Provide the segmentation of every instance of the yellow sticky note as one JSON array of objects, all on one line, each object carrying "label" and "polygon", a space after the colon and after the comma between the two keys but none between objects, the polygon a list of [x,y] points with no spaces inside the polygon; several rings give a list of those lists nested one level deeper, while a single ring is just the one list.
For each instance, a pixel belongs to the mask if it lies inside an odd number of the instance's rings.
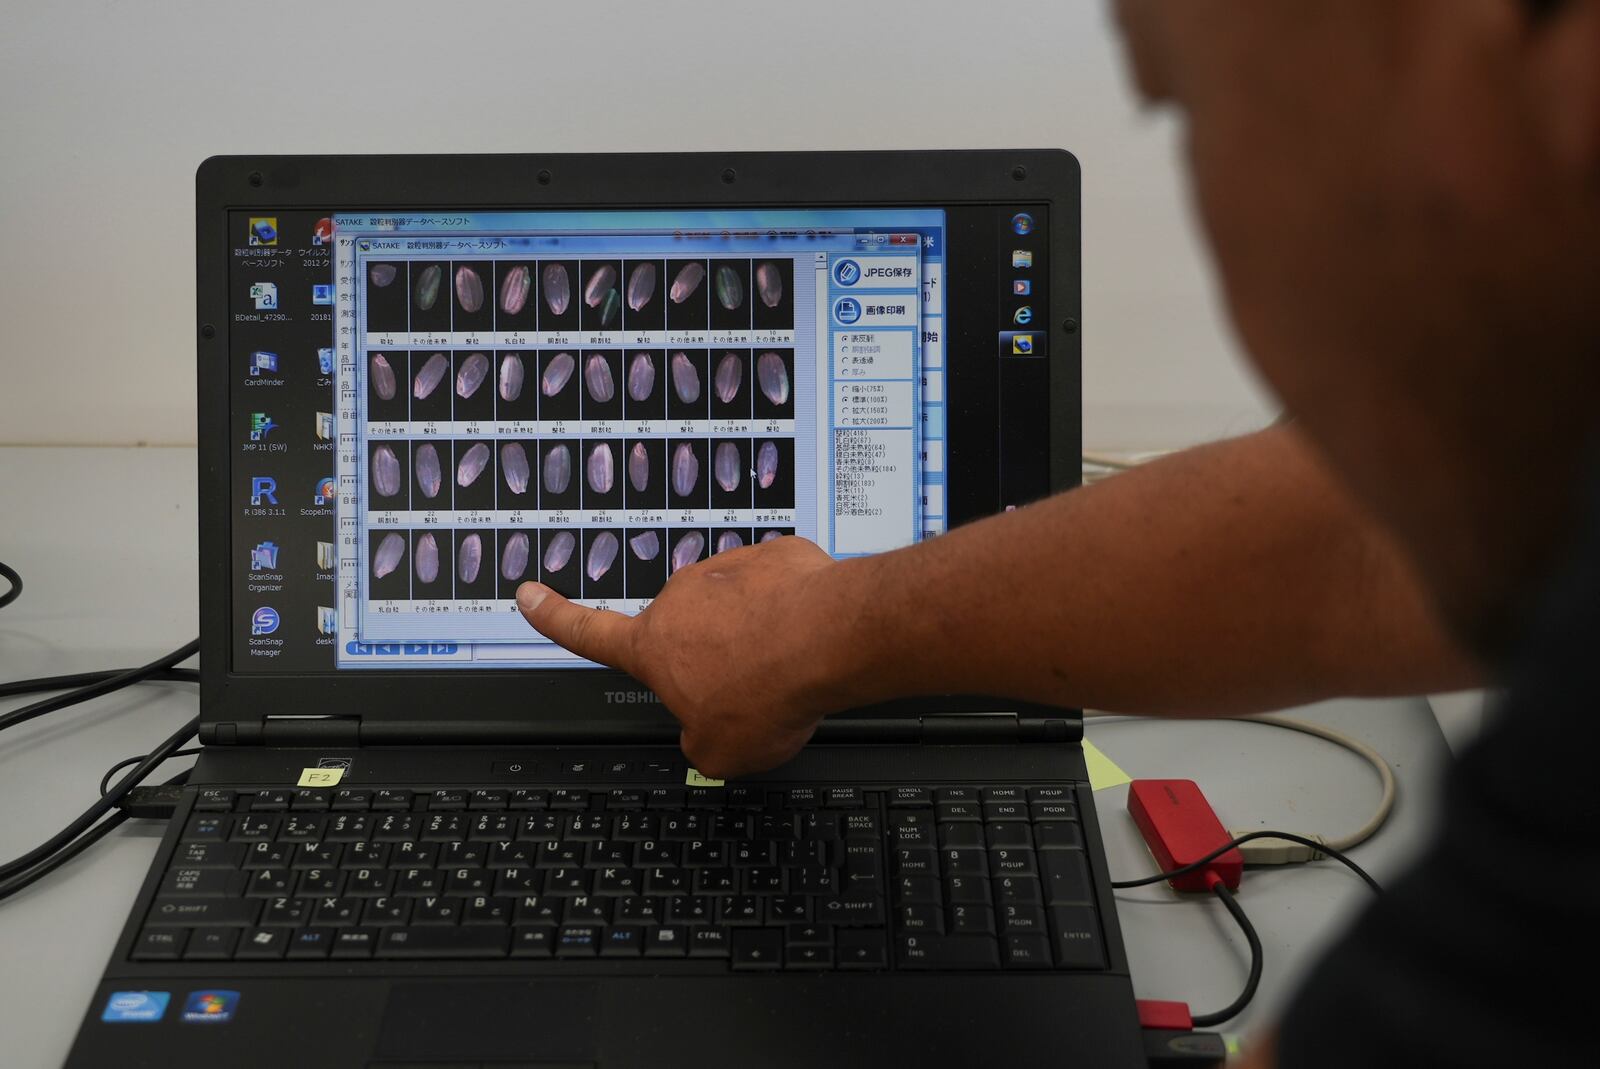
[{"label": "yellow sticky note", "polygon": [[692,787],[723,787],[725,781],[704,776],[695,769],[691,767],[686,770],[686,785]]},{"label": "yellow sticky note", "polygon": [[316,788],[327,788],[336,786],[341,780],[345,770],[339,766],[330,768],[304,768],[297,783],[297,787]]},{"label": "yellow sticky note", "polygon": [[1083,744],[1092,791],[1097,791],[1131,782],[1131,777],[1104,753],[1091,741],[1085,739]]}]

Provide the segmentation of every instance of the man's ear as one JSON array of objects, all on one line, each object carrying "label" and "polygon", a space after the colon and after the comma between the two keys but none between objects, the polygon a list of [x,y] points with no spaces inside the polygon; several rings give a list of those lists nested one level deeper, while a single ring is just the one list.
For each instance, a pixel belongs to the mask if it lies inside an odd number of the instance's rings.
[{"label": "man's ear", "polygon": [[1528,105],[1542,141],[1568,173],[1581,179],[1600,179],[1600,0],[1569,0],[1544,17],[1529,21],[1529,60]]}]

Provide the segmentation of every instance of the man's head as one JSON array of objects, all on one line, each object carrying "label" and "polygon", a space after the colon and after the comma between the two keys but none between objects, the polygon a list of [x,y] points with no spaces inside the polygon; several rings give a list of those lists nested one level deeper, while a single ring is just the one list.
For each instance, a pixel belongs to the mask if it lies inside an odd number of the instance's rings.
[{"label": "man's head", "polygon": [[1526,592],[1550,563],[1575,502],[1584,449],[1594,443],[1600,368],[1600,79],[1600,0],[1295,0],[1118,0],[1136,79],[1145,96],[1183,109],[1199,213],[1214,246],[1229,309],[1253,361],[1346,480],[1404,543],[1451,625],[1482,653],[1502,653]]}]

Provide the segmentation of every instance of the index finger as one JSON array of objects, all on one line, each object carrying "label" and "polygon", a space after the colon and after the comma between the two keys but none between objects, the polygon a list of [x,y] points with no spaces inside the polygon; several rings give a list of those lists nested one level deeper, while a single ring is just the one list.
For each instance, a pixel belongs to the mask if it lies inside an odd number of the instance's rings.
[{"label": "index finger", "polygon": [[634,618],[615,612],[592,609],[574,604],[562,595],[539,583],[526,582],[517,589],[518,610],[536,630],[568,650],[585,658],[628,671],[631,660]]}]

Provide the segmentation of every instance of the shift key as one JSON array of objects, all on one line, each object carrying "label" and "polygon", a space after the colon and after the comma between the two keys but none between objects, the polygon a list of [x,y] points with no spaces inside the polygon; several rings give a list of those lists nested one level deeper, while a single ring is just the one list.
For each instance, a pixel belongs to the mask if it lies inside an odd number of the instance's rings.
[{"label": "shift key", "polygon": [[259,899],[226,899],[158,898],[152,906],[146,922],[147,926],[185,926],[252,927],[256,925],[263,902]]},{"label": "shift key", "polygon": [[815,902],[815,920],[819,923],[824,923],[842,927],[881,927],[887,922],[882,898],[874,896],[847,895],[820,899]]}]

